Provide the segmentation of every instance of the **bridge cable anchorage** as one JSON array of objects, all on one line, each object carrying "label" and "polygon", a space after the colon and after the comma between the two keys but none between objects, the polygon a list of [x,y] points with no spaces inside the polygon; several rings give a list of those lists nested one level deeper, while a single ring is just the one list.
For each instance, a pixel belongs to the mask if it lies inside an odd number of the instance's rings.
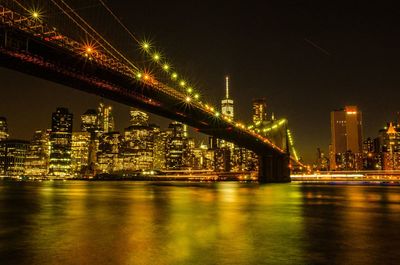
[{"label": "bridge cable anchorage", "polygon": [[[82,22],[94,33],[102,40],[124,60],[136,70],[139,68],[135,65],[120,52],[111,44],[100,34],[92,27],[73,9],[64,1],[60,0],[71,13],[72,13]],[[83,30],[90,36],[94,39],[93,35],[88,32],[85,28],[70,15],[54,0],[49,0],[54,4],[66,15],[72,20]],[[111,55],[116,59],[118,60],[118,58],[111,52],[106,48],[99,42],[100,45]]]}]

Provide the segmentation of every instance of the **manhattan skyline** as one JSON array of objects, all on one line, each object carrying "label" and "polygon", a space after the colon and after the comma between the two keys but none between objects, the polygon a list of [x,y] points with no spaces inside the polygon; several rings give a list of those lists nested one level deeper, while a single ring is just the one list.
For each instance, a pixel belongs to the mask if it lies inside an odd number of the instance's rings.
[{"label": "manhattan skyline", "polygon": [[[329,122],[329,111],[348,105],[357,105],[364,113],[364,136],[372,136],[389,121],[395,120],[395,114],[399,109],[396,100],[400,93],[396,88],[400,85],[395,66],[400,57],[398,49],[399,39],[395,34],[397,17],[395,11],[390,5],[351,4],[334,6],[312,3],[292,5],[265,3],[252,3],[257,7],[248,12],[239,5],[205,2],[189,6],[179,2],[169,3],[135,3],[135,8],[145,10],[132,16],[127,13],[131,8],[124,8],[122,1],[113,1],[110,5],[121,17],[126,24],[141,36],[147,36],[163,49],[179,68],[189,72],[189,76],[198,82],[201,91],[218,106],[224,94],[224,77],[227,73],[231,78],[231,92],[238,118],[243,121],[251,121],[251,99],[257,97],[266,97],[269,111],[273,111],[278,117],[287,118],[293,131],[297,148],[306,161],[314,160],[316,147],[321,147],[325,152],[330,141]],[[48,113],[58,106],[68,106],[75,114],[83,113],[85,109],[96,104],[100,98],[51,83],[1,68],[2,86],[2,97],[0,113],[8,118],[11,133],[17,138],[29,139],[33,130],[48,126]],[[128,108],[112,101],[115,112],[117,128],[123,128],[128,122]],[[165,124],[169,122],[151,115],[155,123]],[[207,11],[207,20],[200,16]]]}]

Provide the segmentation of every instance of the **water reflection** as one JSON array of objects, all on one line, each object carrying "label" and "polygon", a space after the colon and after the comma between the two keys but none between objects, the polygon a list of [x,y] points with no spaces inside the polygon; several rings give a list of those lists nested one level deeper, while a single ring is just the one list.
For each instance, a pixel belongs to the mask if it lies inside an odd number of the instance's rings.
[{"label": "water reflection", "polygon": [[95,182],[53,182],[31,183],[0,182],[0,264],[245,264],[383,264],[391,264],[388,256],[398,261],[400,257],[397,251],[400,236],[398,232],[400,218],[400,190],[395,187],[315,186],[294,184],[266,185],[231,183],[209,183]]}]

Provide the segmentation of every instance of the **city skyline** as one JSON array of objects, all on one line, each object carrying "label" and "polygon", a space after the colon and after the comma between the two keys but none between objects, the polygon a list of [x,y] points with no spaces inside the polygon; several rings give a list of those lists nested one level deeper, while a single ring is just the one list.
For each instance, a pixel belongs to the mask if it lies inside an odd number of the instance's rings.
[{"label": "city skyline", "polygon": [[[242,10],[240,4],[204,3],[191,8],[182,3],[157,3],[154,8],[153,3],[137,2],[134,7],[145,11],[131,18],[127,13],[131,4],[117,1],[109,4],[139,36],[150,36],[158,46],[195,80],[208,99],[218,104],[223,97],[224,76],[228,74],[231,78],[231,95],[236,104],[236,116],[242,120],[249,120],[251,113],[250,109],[252,97],[266,97],[270,108],[281,117],[288,117],[300,152],[308,160],[313,158],[317,146],[325,150],[329,143],[329,112],[339,106],[356,105],[363,110],[365,121],[364,135],[371,135],[393,118],[399,109],[396,100],[400,83],[395,70],[400,57],[398,49],[399,39],[394,33],[396,17],[393,9],[382,4],[375,5],[364,3],[360,7],[356,4],[330,6],[320,3],[309,4],[304,6],[266,3],[256,3],[255,14]],[[12,124],[31,108],[38,112],[48,105],[48,110],[75,100],[70,107],[72,111],[79,112],[85,102],[96,102],[98,98],[1,68],[3,100],[0,109],[1,115],[8,116]],[[200,18],[208,4],[213,6],[206,21]],[[392,97],[374,97],[377,90],[391,92]],[[241,39],[234,38],[238,28],[242,35],[244,26],[249,30]],[[24,120],[23,125],[17,125],[16,131],[25,126],[32,128],[30,122]],[[57,99],[56,105],[38,97]],[[184,43],[185,49],[180,48],[182,44],[176,45],[174,39]],[[117,118],[123,119],[116,106]],[[208,43],[215,43],[212,49]],[[153,23],[141,23],[149,20]],[[38,122],[44,124],[39,117]]]}]

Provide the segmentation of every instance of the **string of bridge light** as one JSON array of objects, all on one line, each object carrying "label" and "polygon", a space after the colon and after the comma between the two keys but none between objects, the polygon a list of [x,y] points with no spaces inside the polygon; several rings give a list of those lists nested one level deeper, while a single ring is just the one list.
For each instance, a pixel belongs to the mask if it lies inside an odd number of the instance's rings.
[{"label": "string of bridge light", "polygon": [[185,79],[179,79],[180,75],[175,71],[173,71],[173,69],[171,65],[167,60],[163,59],[163,57],[160,52],[156,51],[152,49],[152,45],[147,41],[143,41],[140,43],[140,47],[151,60],[173,81],[190,96],[192,96],[195,100],[199,100],[200,98],[200,93],[195,91],[195,89],[190,85],[188,83]]},{"label": "string of bridge light", "polygon": [[[147,55],[151,57],[152,61],[153,61],[166,73],[170,74],[170,78],[174,81],[176,81],[181,88],[186,90],[185,91],[189,95],[184,99],[189,103],[193,97],[196,101],[200,99],[200,93],[196,92],[192,86],[189,86],[185,80],[179,80],[179,75],[175,72],[170,73],[171,71],[171,65],[164,61],[163,63],[162,57],[160,53],[156,51],[152,52],[151,45],[148,41],[140,41],[118,17],[114,13],[107,5],[104,1],[98,0],[100,3],[110,14],[120,25],[128,34],[141,48]],[[136,75],[137,79],[150,79],[150,75],[144,71],[138,71]]]}]

